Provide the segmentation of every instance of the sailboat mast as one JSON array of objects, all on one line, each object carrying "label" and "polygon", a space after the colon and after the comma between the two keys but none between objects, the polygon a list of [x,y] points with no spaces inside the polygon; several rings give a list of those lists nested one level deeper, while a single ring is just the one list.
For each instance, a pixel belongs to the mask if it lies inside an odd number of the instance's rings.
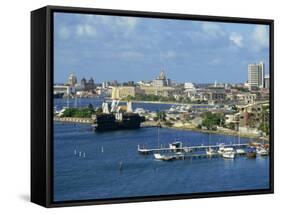
[{"label": "sailboat mast", "polygon": [[240,127],[238,126],[239,131],[237,132],[239,132],[238,135],[238,143],[240,146]]},{"label": "sailboat mast", "polygon": [[157,138],[158,144],[158,148],[160,148],[159,141],[159,126],[157,126]]}]

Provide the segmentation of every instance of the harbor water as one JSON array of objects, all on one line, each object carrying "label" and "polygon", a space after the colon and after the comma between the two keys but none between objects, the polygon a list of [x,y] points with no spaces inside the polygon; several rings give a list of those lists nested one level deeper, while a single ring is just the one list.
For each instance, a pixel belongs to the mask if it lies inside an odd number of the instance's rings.
[{"label": "harbor water", "polygon": [[[156,128],[145,128],[134,130],[128,130],[100,133],[96,133],[90,125],[54,123],[54,201],[84,200],[91,199],[104,199],[111,198],[177,194],[232,191],[260,189],[269,189],[269,157],[258,157],[254,159],[247,159],[247,157],[238,157],[233,160],[227,160],[222,158],[181,160],[166,162],[154,160],[153,155],[140,155],[137,151],[138,145],[142,145],[150,148],[157,148],[157,132]],[[160,131],[159,143],[165,146],[176,140],[182,141],[184,146],[199,145],[208,145],[220,143],[238,143],[238,138],[233,136],[216,135],[198,132],[163,128]],[[245,143],[251,140],[246,138],[241,138],[240,142]]]},{"label": "harbor water", "polygon": [[[55,106],[57,110],[61,110],[64,107],[86,107],[90,104],[91,104],[95,107],[101,107],[102,103],[107,99],[97,98],[77,98],[75,99],[54,99],[54,108]],[[138,108],[142,108],[146,110],[153,111],[160,111],[167,110],[173,105],[171,104],[153,104],[149,103],[133,102],[132,106],[134,110],[135,109]],[[126,105],[126,103],[124,102],[119,102],[123,105]]]}]

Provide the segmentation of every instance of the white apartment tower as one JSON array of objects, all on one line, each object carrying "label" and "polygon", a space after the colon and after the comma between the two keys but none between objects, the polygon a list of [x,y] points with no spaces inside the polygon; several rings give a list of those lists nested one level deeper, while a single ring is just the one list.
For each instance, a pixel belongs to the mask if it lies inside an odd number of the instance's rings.
[{"label": "white apartment tower", "polygon": [[264,86],[264,62],[259,62],[261,63],[249,64],[248,65],[248,81],[249,87],[250,89],[257,88],[263,88]]},{"label": "white apartment tower", "polygon": [[77,82],[77,79],[75,75],[74,74],[70,74],[68,78],[68,84],[72,87],[74,87]]}]

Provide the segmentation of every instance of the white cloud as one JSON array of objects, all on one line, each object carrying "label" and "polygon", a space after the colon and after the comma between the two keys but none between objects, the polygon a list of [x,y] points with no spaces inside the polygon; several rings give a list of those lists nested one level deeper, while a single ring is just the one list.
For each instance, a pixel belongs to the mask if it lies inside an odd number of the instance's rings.
[{"label": "white cloud", "polygon": [[177,54],[173,51],[168,51],[160,53],[160,57],[164,59],[170,59],[175,57],[176,55]]},{"label": "white cloud", "polygon": [[119,17],[121,18],[116,18],[116,24],[122,27],[125,27],[130,29],[134,29],[138,22],[136,18],[130,17]]},{"label": "white cloud", "polygon": [[[97,27],[95,28],[98,29],[103,29],[107,28],[109,30],[113,33],[119,36],[122,35],[127,36],[134,31],[135,28],[138,23],[138,19],[134,17],[121,17],[101,15],[81,15],[80,22],[86,24]],[[101,32],[99,31],[99,33],[103,33]]]},{"label": "white cloud", "polygon": [[212,37],[217,37],[225,35],[225,33],[222,28],[218,24],[211,22],[203,22],[202,24],[202,28],[205,33]]},{"label": "white cloud", "polygon": [[257,25],[254,30],[252,36],[255,43],[254,45],[254,49],[256,50],[260,50],[269,46],[269,35],[268,28],[264,25]]},{"label": "white cloud", "polygon": [[80,24],[76,26],[76,34],[79,36],[88,36],[92,37],[97,35],[97,33],[95,29],[92,25],[88,24]]},{"label": "white cloud", "polygon": [[64,40],[64,39],[68,39],[70,36],[70,30],[65,26],[61,26],[60,28],[59,26],[58,35],[59,37]]},{"label": "white cloud", "polygon": [[233,33],[229,36],[229,40],[236,46],[240,48],[243,47],[243,39],[242,35],[241,35],[237,33]]}]

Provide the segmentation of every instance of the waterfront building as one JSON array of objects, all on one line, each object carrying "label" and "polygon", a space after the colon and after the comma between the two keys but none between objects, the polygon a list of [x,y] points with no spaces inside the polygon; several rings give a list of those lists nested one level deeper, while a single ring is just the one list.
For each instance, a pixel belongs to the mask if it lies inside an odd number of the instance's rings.
[{"label": "waterfront building", "polygon": [[184,87],[183,89],[184,93],[188,96],[186,97],[192,98],[190,97],[195,97],[196,93],[196,89],[193,83],[192,83],[186,82],[188,83],[184,83]]},{"label": "waterfront building", "polygon": [[89,91],[94,90],[95,86],[93,78],[90,78],[86,85],[86,90]]},{"label": "waterfront building", "polygon": [[262,107],[268,105],[268,102],[265,102],[261,103],[253,103],[245,105],[237,106],[239,110],[239,126],[242,127],[258,127],[259,124],[262,118],[260,118],[261,113],[262,111]]},{"label": "waterfront building", "polygon": [[264,88],[269,89],[270,85],[270,79],[269,75],[266,75],[264,78]]},{"label": "waterfront building", "polygon": [[257,99],[257,95],[253,93],[240,93],[236,95],[238,101],[240,101],[246,104],[251,103],[252,103]]},{"label": "waterfront building", "polygon": [[233,124],[234,125],[234,129],[237,130],[238,130],[239,124],[239,119],[240,113],[233,113],[231,114],[226,114],[225,117],[225,125],[229,125]]},{"label": "waterfront building", "polygon": [[109,87],[109,82],[105,81],[106,82],[102,82],[102,88],[104,89]]},{"label": "waterfront building", "polygon": [[143,90],[138,87],[132,86],[123,86],[121,87],[113,87],[112,89],[111,98],[114,99],[120,99],[125,98],[129,96],[135,97],[136,95],[140,95],[144,94]]},{"label": "waterfront building", "polygon": [[65,95],[63,96],[69,96],[73,93],[75,92],[75,88],[70,86],[71,85],[54,85],[53,88],[53,93],[56,94],[61,93]]},{"label": "waterfront building", "polygon": [[207,92],[206,90],[207,94],[207,99],[208,101],[217,102],[221,102],[225,100],[226,98],[226,94],[224,86],[217,86],[216,84],[213,86],[208,87]]},{"label": "waterfront building", "polygon": [[193,83],[187,82],[185,83],[184,84],[184,89],[190,91],[191,89],[191,91],[195,90],[195,87]]},{"label": "waterfront building", "polygon": [[170,86],[171,84],[171,80],[166,78],[166,75],[164,71],[162,70],[159,75],[154,81],[153,79],[152,86],[157,87],[161,87]]},{"label": "waterfront building", "polygon": [[171,79],[167,78],[166,83],[167,86],[172,86],[172,82]]},{"label": "waterfront building", "polygon": [[248,82],[249,88],[250,90],[264,87],[264,63],[262,62],[259,63],[251,64],[248,65]]},{"label": "waterfront building", "polygon": [[70,74],[68,78],[68,83],[67,81],[68,85],[70,85],[72,87],[74,87],[77,83],[77,78],[74,74]]},{"label": "waterfront building", "polygon": [[110,84],[112,86],[118,86],[118,81],[117,80],[113,80]]},{"label": "waterfront building", "polygon": [[80,85],[82,90],[85,90],[86,86],[86,82],[87,83],[85,78],[82,78],[81,81]]},{"label": "waterfront building", "polygon": [[88,82],[87,81],[84,77],[83,79],[82,77],[80,85],[80,89],[83,91],[93,91],[95,87],[94,81],[93,78],[90,78]]},{"label": "waterfront building", "polygon": [[138,81],[136,84],[140,86],[151,86],[151,82],[140,80],[142,81]]},{"label": "waterfront building", "polygon": [[142,89],[145,95],[152,95],[161,96],[165,97],[172,96],[175,90],[174,88],[170,87],[164,87],[148,86],[141,86],[140,88]]}]

